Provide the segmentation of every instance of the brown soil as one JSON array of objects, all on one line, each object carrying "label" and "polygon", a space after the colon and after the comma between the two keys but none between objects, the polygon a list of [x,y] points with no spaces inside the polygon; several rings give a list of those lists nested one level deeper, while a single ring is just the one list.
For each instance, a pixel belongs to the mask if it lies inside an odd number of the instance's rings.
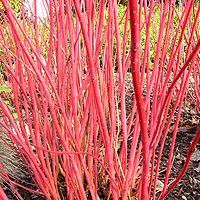
[{"label": "brown soil", "polygon": [[[177,199],[177,200],[181,199],[186,200],[198,200],[200,197],[200,174],[198,168],[200,165],[200,158],[199,160],[198,157],[196,161],[193,157],[193,160],[191,160],[187,171],[180,182],[177,185],[165,199],[172,200]],[[192,128],[185,131],[179,131],[177,135],[175,149],[174,160],[170,175],[171,180],[172,180],[178,176],[181,171],[183,167],[184,163],[187,153],[188,148],[195,134],[196,130],[196,128]],[[170,149],[170,145],[169,145],[172,134],[172,132],[167,138],[166,144],[163,153],[163,158],[161,164],[160,170],[163,171],[159,176],[160,177],[165,177],[165,171],[167,166],[169,153]],[[200,142],[199,142],[196,147],[196,153],[200,148]],[[159,196],[159,193],[156,195]]]},{"label": "brown soil", "polygon": [[[196,200],[200,199],[200,174],[198,170],[197,170],[200,166],[200,159],[196,161],[191,161],[188,169],[186,173],[182,179],[172,191],[165,199],[168,200]],[[170,178],[173,179],[177,177],[183,167],[185,158],[186,158],[187,150],[190,144],[190,142],[193,138],[196,130],[196,128],[191,128],[186,131],[182,131],[178,132],[176,141],[175,156],[172,169],[170,174]],[[36,194],[31,193],[21,188],[16,188],[24,200],[45,200],[46,198]],[[165,177],[165,171],[167,164],[168,160],[168,156],[170,148],[170,145],[165,145],[164,149],[164,153],[161,164],[160,169],[163,172],[159,174],[159,178]],[[37,189],[34,186],[32,181],[30,177],[22,177],[22,180],[18,182],[21,183],[23,179],[23,181],[25,186],[30,187],[28,188]],[[10,200],[17,200],[18,198],[13,195],[12,189],[8,186],[4,185],[4,190]],[[103,186],[99,192],[101,199],[106,199],[106,191]],[[61,191],[63,195],[63,200],[68,199],[65,197],[66,193],[65,188],[60,187]],[[60,175],[60,185],[64,185],[64,179]],[[166,144],[170,143],[171,134],[167,138]],[[200,152],[200,141],[196,147]],[[159,197],[159,191],[156,196]],[[165,180],[159,179],[163,182]]]},{"label": "brown soil", "polygon": [[[193,138],[198,127],[194,122],[192,114],[191,114],[194,108],[190,102],[183,110],[181,117],[180,125],[179,130],[177,134],[173,165],[171,170],[170,177],[170,181],[175,179],[178,176],[182,169],[186,158],[188,148]],[[196,200],[200,199],[200,140],[197,145],[193,156],[190,162],[189,167],[186,173],[182,179],[177,185],[165,199],[170,200],[175,200],[173,199],[182,200]],[[159,181],[164,183],[164,179],[166,171],[167,166],[171,140],[173,132],[173,125],[171,131],[167,136],[161,161],[160,166]],[[19,192],[23,199],[28,200],[42,200],[47,199],[42,196],[35,194],[29,192],[21,188],[16,188],[18,192]],[[66,184],[64,178],[60,175],[59,181],[59,185],[60,191],[63,197],[62,200],[67,199],[67,195],[65,187],[61,187]],[[30,177],[22,177],[20,183],[21,183],[23,179],[24,185],[32,189],[36,189]],[[3,187],[10,200],[18,199],[13,193],[9,186],[5,184]],[[106,199],[107,195],[106,191],[103,186],[99,190],[99,195],[101,200]],[[131,110],[131,105],[132,99],[131,95],[127,93],[127,112],[129,113]],[[157,192],[157,199],[159,198],[160,192]],[[88,199],[91,199],[90,195],[88,193]],[[159,146],[156,151],[159,152]],[[132,91],[129,87],[129,91],[133,92]],[[198,119],[200,117],[196,116]]]}]

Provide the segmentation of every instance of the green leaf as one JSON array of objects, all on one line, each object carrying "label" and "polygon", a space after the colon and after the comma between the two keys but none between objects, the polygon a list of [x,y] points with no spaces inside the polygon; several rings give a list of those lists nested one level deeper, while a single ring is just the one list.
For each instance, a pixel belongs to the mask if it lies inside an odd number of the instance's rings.
[{"label": "green leaf", "polygon": [[10,100],[3,100],[5,104],[6,103],[8,106],[10,102],[8,101]]},{"label": "green leaf", "polygon": [[6,91],[11,92],[11,89],[8,88],[4,85],[0,85],[0,91]]},{"label": "green leaf", "polygon": [[18,117],[17,113],[13,113],[13,116],[16,120]]}]

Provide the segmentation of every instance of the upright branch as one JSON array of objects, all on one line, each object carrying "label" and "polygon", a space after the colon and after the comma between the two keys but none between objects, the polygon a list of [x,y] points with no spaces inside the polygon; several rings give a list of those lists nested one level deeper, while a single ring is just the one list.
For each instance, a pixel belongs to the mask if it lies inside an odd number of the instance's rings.
[{"label": "upright branch", "polygon": [[149,159],[150,161],[149,152],[149,141],[147,128],[147,124],[145,110],[145,106],[142,91],[140,79],[140,45],[139,14],[137,0],[129,0],[130,8],[130,17],[131,39],[131,67],[133,82],[135,94],[140,121],[141,136],[143,144],[143,163],[142,184],[142,194],[141,199],[148,199],[148,189]]}]

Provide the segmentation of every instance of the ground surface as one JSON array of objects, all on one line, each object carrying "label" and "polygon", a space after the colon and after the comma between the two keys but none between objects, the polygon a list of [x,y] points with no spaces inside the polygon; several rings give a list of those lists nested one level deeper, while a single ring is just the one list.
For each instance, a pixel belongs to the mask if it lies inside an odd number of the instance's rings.
[{"label": "ground surface", "polygon": [[[190,103],[185,103],[183,109],[181,117],[180,122],[179,130],[177,134],[175,150],[172,169],[170,175],[170,181],[172,181],[178,176],[182,169],[186,158],[188,148],[191,142],[195,135],[198,125],[199,116],[195,116],[195,121],[194,118],[194,106]],[[191,159],[189,167],[186,173],[182,179],[172,191],[165,199],[172,200],[176,199],[179,200],[200,200],[200,141],[199,141]],[[173,132],[173,123],[171,129],[171,130],[166,139],[166,142],[164,148],[161,165],[160,166],[159,181],[161,185],[160,188],[162,188],[162,184],[165,180],[161,178],[165,176],[167,166],[171,140]],[[15,187],[16,188],[24,200],[41,200],[46,199],[39,195],[31,193],[23,189]],[[30,177],[23,176],[19,182],[23,181],[24,185],[30,188],[35,189],[33,182]],[[65,185],[64,178],[60,176],[59,180],[59,184],[60,190],[63,196],[62,200],[66,199],[66,191],[64,185]],[[3,187],[10,200],[19,199],[13,195],[12,190],[6,185]],[[127,107],[127,112],[130,112],[132,103],[132,97],[127,93],[126,105]],[[103,186],[99,191],[99,193],[101,200],[106,199],[107,195]],[[160,194],[158,190],[157,194],[157,200]],[[130,92],[133,92],[132,89],[128,88]],[[157,152],[160,150],[157,148]],[[174,121],[176,120],[174,117]]]},{"label": "ground surface", "polygon": [[[200,143],[198,143],[189,165],[189,167],[186,173],[182,179],[172,191],[166,198],[167,199],[172,200],[177,199],[192,200],[196,200],[200,199],[200,156],[199,152],[200,148]],[[188,148],[194,136],[196,129],[197,128],[192,128],[194,129],[190,129],[183,131],[178,132],[176,142],[175,152],[175,157],[172,169],[170,175],[170,177],[172,180],[178,176],[182,169],[186,158]],[[160,170],[164,171],[159,175],[164,177],[165,175],[165,170],[168,162],[168,158],[170,147],[170,145],[165,145],[164,154],[161,164]],[[168,142],[169,140],[170,136],[168,136]]]},{"label": "ground surface", "polygon": [[[199,153],[200,149],[200,141],[197,146],[195,151],[197,157],[193,156],[188,169],[185,175],[182,179],[174,189],[165,199],[171,200],[175,200],[175,199],[179,200],[183,199],[184,200],[199,200],[200,198],[200,157]],[[196,129],[197,128],[192,128],[194,129],[190,129],[178,132],[175,151],[176,151],[175,157],[171,174],[170,173],[170,178],[175,178],[179,174],[183,167],[187,152],[188,147],[190,144],[190,142],[194,136]],[[25,190],[18,188],[18,190],[24,200],[41,200],[46,199],[42,197],[42,196],[30,193]],[[164,177],[167,164],[170,147],[169,145],[165,145],[165,155],[162,160],[160,170],[164,170],[163,171],[159,176],[160,177]],[[10,200],[14,200],[18,198],[14,196],[9,188],[4,188]],[[30,187],[30,185],[31,181],[30,177],[23,177],[23,181],[24,181],[30,184],[24,184]],[[104,192],[102,188],[101,194],[102,193],[102,199],[106,199],[106,198],[103,194],[105,191]],[[60,178],[61,184],[62,182],[62,178]],[[159,196],[159,192],[158,191],[157,196],[158,197]],[[31,185],[32,189],[34,189],[34,186],[32,186]],[[64,179],[63,181],[63,186],[64,184]],[[171,138],[170,136],[167,138]],[[63,198],[63,200],[65,199],[67,198]],[[162,181],[164,180],[159,179]],[[64,190],[63,193],[65,193]]]}]

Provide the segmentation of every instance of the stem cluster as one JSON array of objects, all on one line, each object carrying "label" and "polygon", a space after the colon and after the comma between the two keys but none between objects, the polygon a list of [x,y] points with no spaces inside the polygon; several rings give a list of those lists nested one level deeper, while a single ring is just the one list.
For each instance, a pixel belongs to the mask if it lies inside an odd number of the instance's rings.
[{"label": "stem cluster", "polygon": [[[199,129],[188,150],[188,155],[183,170],[170,186],[168,186],[175,144],[181,113],[187,90],[191,92],[189,81],[193,75],[194,83],[193,92],[189,94],[195,101],[196,111],[199,112],[199,52],[200,46],[199,19],[200,7],[192,0],[185,1],[178,6],[175,1],[150,1],[148,8],[146,0],[139,3],[135,0],[129,0],[123,14],[119,12],[120,6],[116,0],[105,1],[89,0],[84,1],[74,0],[44,0],[43,12],[47,13],[44,19],[37,15],[38,2],[34,0],[34,10],[29,9],[25,3],[21,0],[21,12],[17,17],[8,0],[1,0],[5,10],[1,15],[0,34],[0,51],[1,73],[0,82],[12,91],[2,91],[0,102],[0,124],[4,129],[3,133],[10,138],[11,143],[8,147],[17,153],[28,169],[39,191],[34,191],[44,195],[48,199],[62,199],[62,194],[58,184],[60,176],[64,177],[68,199],[80,199],[86,200],[89,194],[92,199],[99,199],[99,188],[105,187],[107,197],[116,200],[122,197],[123,200],[135,196],[139,199],[145,200],[156,197],[156,183],[159,177],[159,167],[162,160],[164,145],[173,119],[176,118],[163,188],[159,199],[163,199],[175,186],[185,173],[190,161],[191,155],[200,137]],[[17,184],[8,177],[5,170],[0,175],[12,185]],[[0,198],[7,199],[6,195],[0,185]],[[131,111],[127,112],[127,99],[128,95],[131,106]],[[129,86],[126,80],[131,70],[131,82]],[[15,190],[18,197],[22,199],[19,193]],[[159,148],[158,156],[154,155]],[[11,102],[6,104],[5,98]]]}]

